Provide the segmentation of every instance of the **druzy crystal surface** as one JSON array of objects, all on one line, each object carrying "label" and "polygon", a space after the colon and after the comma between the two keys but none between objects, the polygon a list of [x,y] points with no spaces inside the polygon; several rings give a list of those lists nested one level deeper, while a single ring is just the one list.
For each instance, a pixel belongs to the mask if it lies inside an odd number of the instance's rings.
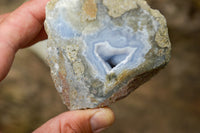
[{"label": "druzy crystal surface", "polygon": [[51,73],[57,89],[63,100],[70,110],[92,108],[106,106],[126,96],[135,89],[149,79],[168,63],[170,56],[171,45],[169,40],[167,27],[165,18],[161,15],[159,11],[151,9],[145,0],[52,0],[47,4],[46,11],[46,17],[45,26],[48,36],[48,62],[51,69]]}]

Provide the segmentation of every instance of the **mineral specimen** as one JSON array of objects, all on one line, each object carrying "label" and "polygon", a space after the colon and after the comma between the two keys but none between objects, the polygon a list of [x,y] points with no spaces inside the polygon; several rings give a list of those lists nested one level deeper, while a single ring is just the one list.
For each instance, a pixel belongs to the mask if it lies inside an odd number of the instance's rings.
[{"label": "mineral specimen", "polygon": [[51,73],[57,89],[63,100],[70,110],[92,108],[106,106],[126,96],[132,91],[149,79],[168,63],[170,56],[171,45],[169,40],[167,27],[165,18],[161,15],[159,11],[151,9],[145,0],[51,0],[47,5],[45,26],[48,36],[48,62],[51,69]]}]

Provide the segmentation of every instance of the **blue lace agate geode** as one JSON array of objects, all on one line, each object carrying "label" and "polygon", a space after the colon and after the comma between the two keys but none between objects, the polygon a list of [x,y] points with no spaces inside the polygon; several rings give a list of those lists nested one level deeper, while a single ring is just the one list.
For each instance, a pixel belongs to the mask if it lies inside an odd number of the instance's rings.
[{"label": "blue lace agate geode", "polygon": [[51,73],[58,91],[61,95],[64,102],[70,110],[100,107],[109,105],[117,100],[126,96],[137,87],[152,77],[157,71],[165,66],[169,60],[170,56],[171,45],[168,37],[168,33],[165,18],[161,15],[159,11],[151,9],[144,0],[61,0],[51,0],[48,4],[46,10],[46,18],[45,25],[48,36],[48,61],[51,69]]}]

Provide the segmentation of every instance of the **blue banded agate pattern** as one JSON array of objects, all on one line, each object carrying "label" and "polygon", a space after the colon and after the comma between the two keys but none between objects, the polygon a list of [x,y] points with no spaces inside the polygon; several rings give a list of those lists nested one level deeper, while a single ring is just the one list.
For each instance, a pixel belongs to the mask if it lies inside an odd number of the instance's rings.
[{"label": "blue banded agate pattern", "polygon": [[[72,24],[66,21],[66,17],[63,16],[63,13],[58,13],[57,19],[52,19],[49,27],[54,27],[53,31],[54,30],[58,36],[66,40],[71,39],[81,39],[85,45],[84,49],[82,54],[88,62],[94,73],[93,76],[103,81],[107,80],[106,79],[106,75],[114,73],[117,75],[121,73],[125,70],[133,69],[137,67],[145,61],[145,56],[151,48],[151,46],[148,41],[149,37],[147,30],[144,28],[140,30],[135,31],[125,23],[121,26],[117,26],[112,22],[112,18],[107,15],[105,20],[101,20],[104,26],[102,26],[94,32],[86,34],[77,30],[76,28],[73,28]],[[62,9],[59,9],[59,12],[62,12]],[[136,24],[140,26],[140,22]]]}]

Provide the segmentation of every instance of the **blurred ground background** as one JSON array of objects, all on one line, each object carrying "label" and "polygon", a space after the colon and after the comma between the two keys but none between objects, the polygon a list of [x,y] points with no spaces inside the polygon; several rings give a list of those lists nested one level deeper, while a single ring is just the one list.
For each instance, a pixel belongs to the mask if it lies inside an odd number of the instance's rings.
[{"label": "blurred ground background", "polygon": [[[151,6],[158,9],[166,16],[169,27],[169,32],[172,44],[172,57],[168,66],[148,82],[143,85],[128,97],[112,105],[112,108],[116,115],[116,121],[112,127],[105,131],[105,133],[200,133],[200,58],[200,0],[148,0]],[[46,121],[52,117],[67,110],[65,106],[62,103],[59,96],[56,91],[53,83],[49,74],[49,69],[43,61],[35,54],[31,51],[26,49],[20,51],[16,56],[16,58],[10,73],[4,81],[0,83],[0,131],[7,133],[29,133]],[[23,3],[23,0],[0,0],[0,14],[11,11]]]}]

